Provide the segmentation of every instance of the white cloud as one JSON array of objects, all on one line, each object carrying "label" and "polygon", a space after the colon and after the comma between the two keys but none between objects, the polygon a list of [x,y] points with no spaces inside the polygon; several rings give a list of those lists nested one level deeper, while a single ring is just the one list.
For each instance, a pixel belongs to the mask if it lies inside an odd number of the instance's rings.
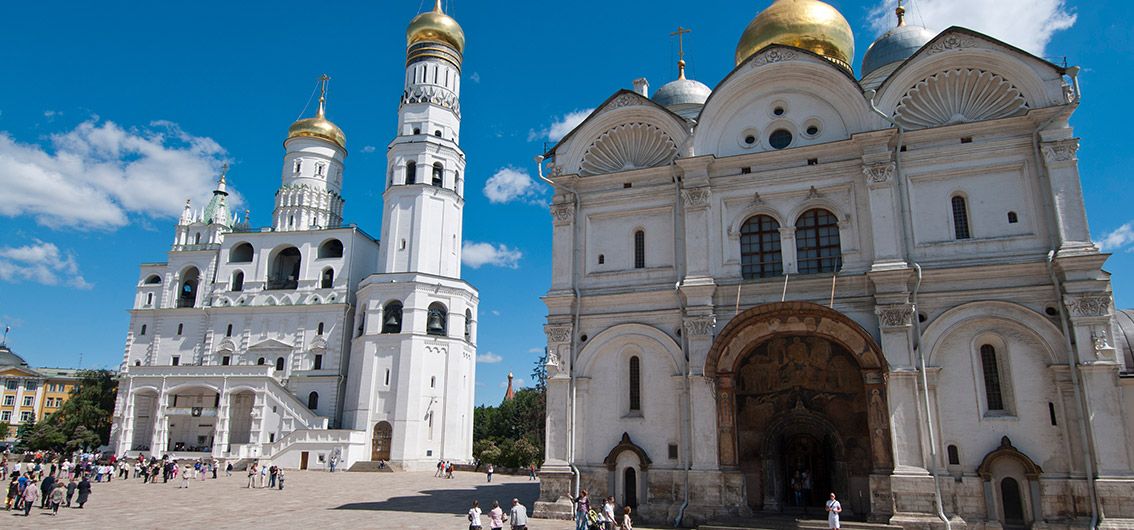
[{"label": "white cloud", "polygon": [[494,204],[503,204],[518,200],[526,202],[539,204],[544,188],[540,185],[526,172],[520,169],[512,167],[506,167],[500,169],[486,181],[483,191],[484,195]]},{"label": "white cloud", "polygon": [[484,364],[494,364],[499,363],[503,361],[502,357],[496,354],[489,352],[485,352],[487,353],[477,355],[476,362]]},{"label": "white cloud", "polygon": [[540,354],[544,353],[545,349],[545,348],[541,347],[538,347],[534,348],[530,348],[527,353],[536,353]]},{"label": "white cloud", "polygon": [[496,310],[491,310],[490,313],[494,316],[499,316],[501,315],[500,311]]},{"label": "white cloud", "polygon": [[462,247],[462,264],[476,269],[485,265],[489,265],[515,269],[519,268],[518,262],[524,256],[520,250],[510,248],[504,244],[494,245],[490,243],[465,241]]},{"label": "white cloud", "polygon": [[544,129],[538,130],[533,129],[529,131],[528,142],[545,139],[551,142],[557,142],[560,140],[582,123],[595,109],[578,110],[557,118],[551,125]]},{"label": "white cloud", "polygon": [[368,154],[376,152],[376,147],[371,145],[365,145],[361,150],[362,153],[364,153]]},{"label": "white cloud", "polygon": [[[67,227],[98,229],[115,229],[127,224],[131,214],[155,218],[178,216],[186,198],[192,198],[199,207],[206,204],[224,159],[225,150],[210,138],[192,136],[170,122],[152,122],[148,128],[127,130],[112,122],[92,118],[67,132],[50,136],[51,148],[17,142],[8,132],[0,131],[0,216],[33,216],[39,224],[54,228]],[[230,187],[229,205],[235,207],[242,202]]]},{"label": "white cloud", "polygon": [[470,77],[470,80],[474,83],[478,83],[478,85],[481,81],[481,77],[479,73],[477,72],[473,72]]},{"label": "white cloud", "polygon": [[[1044,55],[1046,47],[1055,32],[1073,27],[1077,16],[1069,10],[1066,0],[918,0],[910,5],[907,12],[907,22],[923,25],[936,32],[951,26],[961,26],[981,32],[1040,56]],[[890,0],[880,0],[870,14],[871,24],[879,34],[894,26],[894,3]]]},{"label": "white cloud", "polygon": [[1111,252],[1119,251],[1124,249],[1134,251],[1134,221],[1122,225],[1122,226],[1104,235],[1097,243],[1102,251]]},{"label": "white cloud", "polygon": [[81,289],[89,289],[94,286],[84,279],[72,254],[61,252],[56,245],[37,240],[33,244],[20,247],[0,247],[0,280],[15,283],[29,281],[46,285],[66,285]]}]

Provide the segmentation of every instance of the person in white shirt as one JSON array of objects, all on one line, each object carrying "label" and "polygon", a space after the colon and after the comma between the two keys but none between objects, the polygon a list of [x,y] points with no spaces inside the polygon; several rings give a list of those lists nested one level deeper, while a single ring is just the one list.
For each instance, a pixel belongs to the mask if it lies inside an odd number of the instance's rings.
[{"label": "person in white shirt", "polygon": [[512,530],[527,530],[527,518],[526,507],[521,504],[517,498],[512,499],[512,507],[510,513],[511,524]]},{"label": "person in white shirt", "polygon": [[839,529],[840,527],[839,515],[842,510],[840,502],[836,498],[836,494],[832,492],[830,495],[830,499],[826,502],[826,510],[828,513],[828,523],[830,529]]},{"label": "person in white shirt", "polygon": [[479,504],[479,500],[473,500],[472,505],[468,512],[469,530],[481,530],[482,526],[481,520],[480,518],[482,513]]},{"label": "person in white shirt", "polygon": [[614,497],[610,496],[605,499],[602,510],[605,530],[614,530],[616,523],[615,513],[614,512],[615,508]]}]

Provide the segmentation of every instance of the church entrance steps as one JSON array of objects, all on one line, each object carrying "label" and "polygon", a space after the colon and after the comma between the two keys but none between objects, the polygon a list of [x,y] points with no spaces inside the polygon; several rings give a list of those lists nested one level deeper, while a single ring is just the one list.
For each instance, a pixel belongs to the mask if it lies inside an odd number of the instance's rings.
[{"label": "church entrance steps", "polygon": [[375,472],[392,473],[394,470],[386,463],[384,466],[382,463],[374,461],[357,461],[347,470],[350,472]]},{"label": "church entrance steps", "polygon": [[[716,524],[700,525],[697,530],[824,530],[828,528],[827,518],[807,518],[792,516],[772,515],[774,516],[759,517],[748,520],[724,524]],[[840,521],[840,527],[845,530],[902,530],[900,526],[851,521]]]}]

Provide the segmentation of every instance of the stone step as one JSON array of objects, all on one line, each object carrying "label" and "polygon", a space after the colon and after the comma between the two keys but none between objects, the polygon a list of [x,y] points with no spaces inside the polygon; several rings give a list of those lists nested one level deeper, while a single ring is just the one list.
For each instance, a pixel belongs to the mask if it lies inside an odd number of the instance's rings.
[{"label": "stone step", "polygon": [[350,472],[393,472],[394,470],[387,464],[383,466],[379,462],[373,461],[357,461],[347,470]]},{"label": "stone step", "polygon": [[[767,516],[729,523],[702,525],[697,530],[823,530],[829,528],[826,519],[814,519],[784,516]],[[902,530],[900,526],[853,521],[846,521],[845,519],[840,522],[840,527],[845,530]]]}]

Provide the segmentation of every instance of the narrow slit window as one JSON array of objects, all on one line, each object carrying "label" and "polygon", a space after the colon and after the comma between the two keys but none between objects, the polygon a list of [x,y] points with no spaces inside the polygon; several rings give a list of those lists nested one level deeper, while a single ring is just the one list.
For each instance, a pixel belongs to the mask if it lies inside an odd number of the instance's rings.
[{"label": "narrow slit window", "polygon": [[1001,376],[998,362],[996,348],[987,344],[980,347],[980,351],[986,395],[987,407],[989,411],[994,411],[1001,412],[1005,410],[1004,402],[1001,383]]},{"label": "narrow slit window", "polygon": [[640,357],[634,356],[629,359],[629,375],[628,379],[629,395],[629,411],[641,411],[640,364]]},{"label": "narrow slit window", "polygon": [[637,230],[634,235],[634,269],[641,269],[645,268],[645,233],[641,230]]},{"label": "narrow slit window", "polygon": [[951,200],[952,211],[955,234],[955,238],[958,240],[970,239],[971,237],[966,200],[961,196],[954,196]]}]

